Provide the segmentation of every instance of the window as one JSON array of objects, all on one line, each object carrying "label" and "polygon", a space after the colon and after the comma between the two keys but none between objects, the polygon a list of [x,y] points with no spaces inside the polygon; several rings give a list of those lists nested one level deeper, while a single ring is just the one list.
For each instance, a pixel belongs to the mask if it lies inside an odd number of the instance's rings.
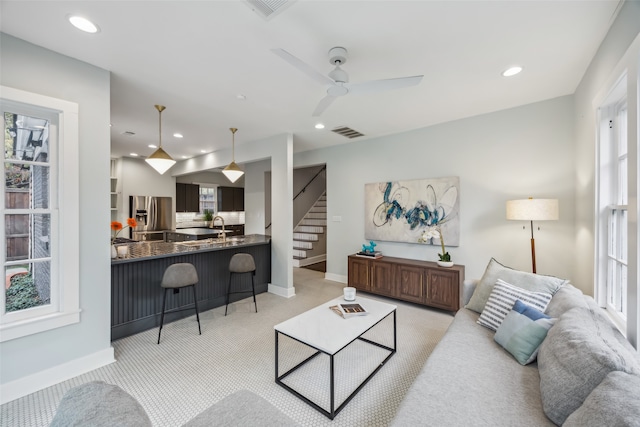
[{"label": "window", "polygon": [[[0,300],[0,339],[4,341],[62,326],[79,321],[78,292],[78,260],[77,119],[77,105],[67,102],[1,86],[2,94],[0,104],[2,111],[4,140],[3,161],[4,184],[1,204],[3,224],[0,229],[5,243],[1,245],[0,256],[8,286],[3,287]],[[65,170],[59,166],[65,161]]]},{"label": "window", "polygon": [[597,269],[598,267],[599,300],[624,331],[627,317],[628,206],[627,175],[628,162],[627,149],[627,115],[626,78],[621,78],[599,110],[599,132],[598,143],[599,147],[598,166],[598,213],[599,241]]},{"label": "window", "polygon": [[200,193],[199,198],[200,214],[204,214],[205,210],[209,210],[213,214],[215,214],[217,210],[217,186],[207,187],[200,184]]}]

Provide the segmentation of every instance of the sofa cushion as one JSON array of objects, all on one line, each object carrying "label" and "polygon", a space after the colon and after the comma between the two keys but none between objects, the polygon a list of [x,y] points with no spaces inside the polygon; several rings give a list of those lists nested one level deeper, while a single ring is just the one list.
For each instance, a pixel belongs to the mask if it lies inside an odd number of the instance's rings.
[{"label": "sofa cushion", "polygon": [[52,420],[51,427],[98,426],[114,426],[125,427],[152,426],[151,422],[146,413],[138,401],[118,386],[99,381],[93,381],[70,389],[63,397]]},{"label": "sofa cushion", "polygon": [[531,291],[548,293],[552,295],[563,285],[569,282],[566,280],[550,276],[540,275],[525,272],[512,269],[501,264],[492,257],[469,302],[465,307],[478,313],[482,313],[493,287],[499,278],[517,287]]},{"label": "sofa cushion", "polygon": [[591,392],[582,405],[568,417],[563,427],[615,426],[619,427],[628,426],[640,426],[640,376],[632,375],[619,371],[613,371]]},{"label": "sofa cushion", "polygon": [[498,279],[478,320],[478,324],[495,331],[499,328],[504,319],[513,307],[517,299],[541,311],[544,311],[552,296],[551,294],[540,292],[531,292],[514,286],[500,279]]},{"label": "sofa cushion", "polygon": [[506,317],[498,329],[493,339],[514,356],[517,361],[523,365],[529,364],[536,358],[539,347],[546,336],[548,331],[553,325],[555,320],[532,307],[527,305],[519,300],[517,300],[512,309]]},{"label": "sofa cushion", "polygon": [[565,312],[550,330],[539,350],[538,361],[541,394],[544,411],[548,417],[558,425],[562,424],[568,416],[580,407],[587,397],[611,371],[622,371],[633,374],[640,374],[640,363],[634,349],[597,307],[585,308],[578,307]]},{"label": "sofa cushion", "polygon": [[546,314],[553,318],[557,318],[564,313],[572,308],[581,307],[585,308],[588,307],[585,295],[577,288],[570,284],[565,284],[557,290],[547,307],[545,311]]},{"label": "sofa cushion", "polygon": [[446,333],[431,354],[401,403],[398,412],[391,425],[395,427],[420,426],[554,426],[542,410],[538,370],[535,363],[524,366],[514,362],[513,357],[494,342],[492,331],[477,324],[478,314],[465,308],[459,310]]},{"label": "sofa cushion", "polygon": [[224,398],[199,414],[184,425],[184,427],[205,427],[214,426],[229,427],[233,426],[290,427],[299,426],[294,421],[266,400],[252,392],[247,390],[240,390]]}]

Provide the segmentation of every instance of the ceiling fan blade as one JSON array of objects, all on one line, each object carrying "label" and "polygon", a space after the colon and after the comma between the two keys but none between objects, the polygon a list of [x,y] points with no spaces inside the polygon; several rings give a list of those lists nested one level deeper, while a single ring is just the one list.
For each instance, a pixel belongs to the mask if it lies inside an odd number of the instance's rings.
[{"label": "ceiling fan blade", "polygon": [[279,48],[277,49],[271,49],[271,51],[310,77],[315,80],[319,83],[323,85],[333,85],[335,82],[328,77],[320,73],[307,64],[285,50]]},{"label": "ceiling fan blade", "polygon": [[418,76],[407,77],[388,79],[371,81],[367,82],[352,84],[345,84],[348,88],[350,94],[367,94],[374,93],[418,85],[424,76],[420,75]]},{"label": "ceiling fan blade", "polygon": [[319,102],[317,106],[312,115],[313,117],[317,117],[321,115],[333,102],[336,98],[335,96],[327,95]]}]

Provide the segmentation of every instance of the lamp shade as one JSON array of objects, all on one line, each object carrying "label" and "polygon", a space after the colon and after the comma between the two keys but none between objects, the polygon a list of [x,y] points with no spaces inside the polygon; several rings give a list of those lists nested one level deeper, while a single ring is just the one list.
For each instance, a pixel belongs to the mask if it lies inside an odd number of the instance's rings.
[{"label": "lamp shade", "polygon": [[509,220],[525,220],[530,221],[553,220],[559,220],[559,208],[557,199],[536,199],[530,198],[528,199],[506,201],[506,218]]},{"label": "lamp shade", "polygon": [[144,160],[159,173],[162,175],[177,162],[169,156],[160,146],[152,155]]},{"label": "lamp shade", "polygon": [[223,174],[233,183],[239,179],[244,173],[238,166],[235,162],[236,161],[232,161],[228,166],[223,169]]}]

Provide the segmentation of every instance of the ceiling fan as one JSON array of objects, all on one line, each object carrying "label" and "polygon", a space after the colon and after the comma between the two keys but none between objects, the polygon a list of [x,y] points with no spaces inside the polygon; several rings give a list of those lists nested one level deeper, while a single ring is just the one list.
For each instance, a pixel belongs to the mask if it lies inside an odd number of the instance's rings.
[{"label": "ceiling fan", "polygon": [[370,81],[361,83],[349,83],[349,78],[347,72],[340,67],[347,62],[347,50],[343,47],[335,47],[329,50],[329,62],[336,67],[326,76],[320,73],[304,62],[283,49],[272,49],[273,54],[274,53],[322,85],[327,86],[327,94],[319,103],[311,116],[320,116],[331,104],[337,98],[349,94],[368,94],[418,85],[421,81],[424,75]]}]

